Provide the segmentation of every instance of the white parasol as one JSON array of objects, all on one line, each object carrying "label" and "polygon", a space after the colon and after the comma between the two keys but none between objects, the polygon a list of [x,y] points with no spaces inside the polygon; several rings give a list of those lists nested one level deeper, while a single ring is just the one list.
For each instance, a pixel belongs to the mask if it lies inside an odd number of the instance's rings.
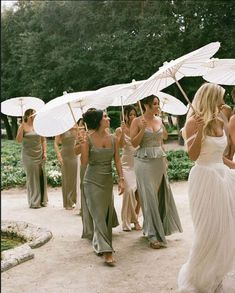
[{"label": "white parasol", "polygon": [[107,106],[121,106],[122,108],[122,116],[124,120],[124,110],[123,106],[131,103],[125,103],[126,98],[142,85],[144,83],[144,79],[143,81],[136,81],[133,79],[131,83],[119,84],[105,87],[98,90],[94,93],[94,98],[95,97],[99,99],[102,97],[104,100],[109,99],[110,103],[111,104]]},{"label": "white parasol", "polygon": [[176,115],[182,115],[186,114],[188,110],[186,106],[179,100],[173,96],[169,94],[167,94],[163,92],[159,92],[155,95],[159,98],[160,102],[160,107],[161,111],[169,114]]},{"label": "white parasol", "polygon": [[105,109],[110,102],[109,99],[96,99],[90,95],[95,91],[85,91],[83,92],[65,93],[64,95],[56,98],[46,104],[43,109],[37,112],[33,123],[35,131],[39,134],[43,136],[49,137],[54,136],[61,134],[65,132],[74,126],[78,120],[87,109],[92,107],[100,109]]},{"label": "white parasol", "polygon": [[17,98],[12,98],[2,102],[1,105],[1,112],[6,115],[20,117],[18,116],[22,116],[23,118],[24,112],[28,109],[32,109],[36,111],[40,109],[44,106],[45,102],[40,99],[35,97],[15,97]]},{"label": "white parasol", "polygon": [[213,83],[225,85],[235,85],[235,59],[215,59],[217,60],[212,60],[208,61],[205,65],[211,68],[203,77],[205,80]]},{"label": "white parasol", "polygon": [[216,58],[212,58],[203,63],[203,66],[208,67],[206,68],[212,69],[219,66],[227,66],[234,65],[235,63],[235,59],[222,59]]},{"label": "white parasol", "polygon": [[218,50],[220,46],[220,42],[213,42],[181,57],[175,60],[169,62],[165,62],[163,66],[155,73],[149,78],[135,91],[127,98],[126,103],[134,103],[150,95],[154,94],[159,91],[167,87],[173,83],[176,82],[177,85],[185,98],[191,107],[191,103],[180,85],[178,81],[185,76],[200,76],[204,74],[207,70],[202,64],[215,54]]}]

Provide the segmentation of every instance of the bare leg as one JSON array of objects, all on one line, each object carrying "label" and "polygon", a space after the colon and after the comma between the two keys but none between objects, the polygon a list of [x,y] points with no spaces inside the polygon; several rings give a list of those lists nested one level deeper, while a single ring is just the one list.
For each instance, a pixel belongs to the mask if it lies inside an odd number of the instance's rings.
[{"label": "bare leg", "polygon": [[[135,193],[135,197],[137,202],[135,210],[135,212],[137,216],[137,219],[140,211],[140,201],[139,196],[137,190]],[[142,228],[139,223],[139,222],[135,223],[134,222],[135,228],[135,230],[142,230]]]},{"label": "bare leg", "polygon": [[140,204],[140,200],[139,195],[137,190],[135,193],[135,196],[137,203],[135,210],[137,217],[138,217],[140,210],[140,206],[141,208]]}]

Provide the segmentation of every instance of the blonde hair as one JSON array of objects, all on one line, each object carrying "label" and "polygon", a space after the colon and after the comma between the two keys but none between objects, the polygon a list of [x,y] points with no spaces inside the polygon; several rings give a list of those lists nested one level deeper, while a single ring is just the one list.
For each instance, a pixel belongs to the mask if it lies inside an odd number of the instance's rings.
[{"label": "blonde hair", "polygon": [[[207,134],[211,134],[213,130],[213,122],[215,119],[220,120],[223,124],[223,120],[219,117],[220,109],[220,105],[221,107],[224,103],[223,96],[224,98],[225,89],[219,85],[211,83],[205,83],[198,89],[194,97],[192,104],[194,108],[197,115],[199,115],[203,118],[205,125],[204,123],[203,132],[203,137]],[[192,116],[195,114],[191,107],[186,117],[186,121]]]}]

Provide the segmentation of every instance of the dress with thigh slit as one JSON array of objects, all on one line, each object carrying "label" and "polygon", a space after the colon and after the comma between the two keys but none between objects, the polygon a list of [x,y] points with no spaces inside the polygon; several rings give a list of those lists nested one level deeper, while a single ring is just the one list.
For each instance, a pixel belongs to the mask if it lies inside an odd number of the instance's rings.
[{"label": "dress with thigh slit", "polygon": [[136,150],[134,160],[135,170],[137,181],[137,187],[140,197],[140,201],[143,213],[144,220],[143,225],[143,232],[150,242],[158,241],[167,244],[165,236],[177,232],[182,232],[181,224],[168,179],[166,164],[166,155],[162,149],[161,144],[163,134],[163,130],[161,127],[158,131],[154,132],[150,129],[146,129],[142,140],[139,149]]}]

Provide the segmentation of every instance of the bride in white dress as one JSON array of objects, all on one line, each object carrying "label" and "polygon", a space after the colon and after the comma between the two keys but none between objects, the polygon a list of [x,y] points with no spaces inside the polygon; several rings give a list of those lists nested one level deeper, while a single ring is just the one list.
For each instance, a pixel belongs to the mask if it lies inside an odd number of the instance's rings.
[{"label": "bride in white dress", "polygon": [[235,254],[235,170],[229,169],[223,162],[223,153],[227,143],[227,138],[224,129],[223,121],[218,116],[221,107],[223,103],[224,90],[221,86],[214,84],[206,83],[200,87],[195,96],[193,101],[193,105],[197,115],[192,115],[186,120],[185,131],[187,148],[190,159],[196,161],[195,165],[191,170],[189,178],[189,197],[190,207],[194,229],[194,236],[192,248],[188,259],[179,272],[178,281],[179,292],[184,293],[208,293],[223,292],[222,285],[223,277],[231,270]]}]

